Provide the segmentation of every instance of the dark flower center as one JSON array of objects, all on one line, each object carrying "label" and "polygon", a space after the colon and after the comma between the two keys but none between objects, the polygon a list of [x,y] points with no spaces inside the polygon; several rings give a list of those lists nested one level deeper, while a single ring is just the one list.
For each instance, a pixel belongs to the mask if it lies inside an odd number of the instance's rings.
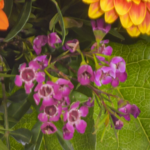
[{"label": "dark flower center", "polygon": [[86,80],[86,78],[90,78],[91,74],[90,76],[89,72],[86,71],[82,73],[83,76]]},{"label": "dark flower center", "polygon": [[79,115],[79,114],[78,110],[74,110],[70,112],[69,115],[69,120],[70,122],[74,122],[78,119]]},{"label": "dark flower center", "polygon": [[30,80],[34,79],[35,75],[34,71],[32,69],[28,68],[27,68],[23,70],[22,73],[22,78],[26,81],[32,81]]},{"label": "dark flower center", "polygon": [[46,114],[50,116],[52,116],[56,114],[57,110],[55,106],[53,105],[51,106],[47,106],[45,109]]},{"label": "dark flower center", "polygon": [[40,93],[41,95],[46,97],[47,96],[52,94],[52,87],[47,86],[43,86],[40,90]]},{"label": "dark flower center", "polygon": [[54,132],[56,130],[51,126],[49,125],[44,128],[45,132],[50,132],[50,131]]},{"label": "dark flower center", "polygon": [[63,130],[66,135],[69,135],[71,133],[67,128],[63,128],[65,129]]}]

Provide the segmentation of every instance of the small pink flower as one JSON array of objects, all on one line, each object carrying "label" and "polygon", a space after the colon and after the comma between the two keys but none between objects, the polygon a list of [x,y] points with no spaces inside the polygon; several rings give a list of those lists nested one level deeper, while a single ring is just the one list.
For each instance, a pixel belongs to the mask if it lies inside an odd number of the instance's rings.
[{"label": "small pink flower", "polygon": [[[70,110],[65,112],[64,117],[64,121],[67,121],[67,123],[64,127],[63,129],[63,133],[64,139],[67,139],[68,140],[72,138],[72,134],[74,133],[74,129],[75,127],[77,131],[82,134],[84,133],[86,128],[87,124],[84,120],[81,119],[81,117],[86,117],[88,113],[88,107],[84,106],[80,107],[80,109],[78,109],[80,102],[76,102],[72,104]],[[69,131],[69,135],[68,133]]]},{"label": "small pink flower", "polygon": [[43,35],[40,35],[36,37],[33,42],[33,48],[35,51],[38,56],[40,54],[42,50],[42,46],[44,46],[47,42],[47,36]]},{"label": "small pink flower", "polygon": [[57,34],[56,32],[53,32],[49,34],[48,37],[48,42],[49,46],[55,49],[56,48],[56,44],[62,43],[61,39],[60,38]]},{"label": "small pink flower", "polygon": [[39,64],[37,62],[31,61],[29,64],[29,68],[28,66],[27,68],[25,63],[21,65],[19,70],[20,74],[21,75],[16,75],[15,84],[20,87],[21,86],[22,86],[23,81],[25,84],[25,89],[27,94],[29,94],[31,91],[34,85],[33,83],[35,80],[40,83],[41,81],[42,83],[45,79],[45,73],[43,72],[38,72],[38,68],[40,68]]},{"label": "small pink flower", "polygon": [[123,125],[123,122],[115,117],[116,116],[111,115],[114,125],[115,129],[118,130],[122,129]]},{"label": "small pink flower", "polygon": [[70,40],[65,43],[63,47],[63,50],[68,50],[72,53],[76,51],[78,48],[79,50],[79,41],[76,39],[72,39],[74,40]]},{"label": "small pink flower", "polygon": [[48,82],[45,84],[39,83],[36,87],[34,91],[38,93],[35,93],[33,96],[36,104],[38,105],[40,103],[40,99],[43,99],[43,103],[42,104],[46,106],[50,104],[53,104],[54,100],[53,102],[53,98],[60,100],[62,98],[62,94],[59,90],[59,86],[56,84],[50,81],[46,81]]},{"label": "small pink flower", "polygon": [[56,83],[59,85],[59,89],[62,93],[63,96],[67,96],[71,93],[70,92],[74,87],[74,86],[70,81],[65,79],[59,78]]},{"label": "small pink flower", "polygon": [[56,126],[54,124],[50,122],[46,122],[42,124],[41,129],[44,134],[52,134],[56,132],[57,130]]},{"label": "small pink flower", "polygon": [[91,66],[89,65],[84,65],[80,66],[80,67],[78,71],[78,83],[79,81],[81,85],[86,85],[90,83],[92,81],[93,83],[94,79],[94,73]]},{"label": "small pink flower", "polygon": [[40,110],[43,111],[38,115],[38,119],[42,122],[54,121],[58,121],[60,117],[62,111],[62,107],[61,106],[57,106],[53,104],[52,104],[45,106],[41,106]]},{"label": "small pink flower", "polygon": [[93,100],[90,96],[89,98],[84,104],[84,106],[91,107],[95,106],[94,105],[94,98]]},{"label": "small pink flower", "polygon": [[48,62],[47,55],[44,55],[36,57],[33,61],[36,61],[40,66],[39,70],[40,69],[42,69],[42,70],[48,66]]}]

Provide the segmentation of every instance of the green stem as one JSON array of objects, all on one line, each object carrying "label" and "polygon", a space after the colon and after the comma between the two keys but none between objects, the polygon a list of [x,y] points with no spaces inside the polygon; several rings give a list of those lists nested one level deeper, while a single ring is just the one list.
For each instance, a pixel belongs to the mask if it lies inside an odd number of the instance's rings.
[{"label": "green stem", "polygon": [[[2,88],[3,96],[4,112],[5,110],[4,114],[4,118],[5,128],[6,131],[5,132],[6,141],[8,149],[10,150],[9,137],[9,130],[8,132],[9,128],[8,116],[7,107],[7,99],[6,94],[4,81],[4,77],[1,77]],[[0,69],[2,72],[3,70],[3,65]],[[3,60],[1,56],[0,57],[2,63],[3,61]]]}]

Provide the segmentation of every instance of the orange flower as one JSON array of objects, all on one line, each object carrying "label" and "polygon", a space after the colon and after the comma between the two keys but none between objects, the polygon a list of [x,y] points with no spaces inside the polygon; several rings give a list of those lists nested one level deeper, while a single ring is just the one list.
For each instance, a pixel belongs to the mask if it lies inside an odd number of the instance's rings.
[{"label": "orange flower", "polygon": [[2,9],[4,8],[4,0],[0,0],[0,30],[8,30],[6,29],[10,26],[9,25],[8,19],[5,13]]},{"label": "orange flower", "polygon": [[90,18],[95,19],[99,17],[104,14],[105,18],[105,21],[108,23],[113,23],[119,16],[122,25],[127,31],[130,36],[134,36],[135,37],[140,35],[140,33],[146,34],[150,34],[150,0],[83,0],[83,2],[90,4],[89,10],[88,14]]}]

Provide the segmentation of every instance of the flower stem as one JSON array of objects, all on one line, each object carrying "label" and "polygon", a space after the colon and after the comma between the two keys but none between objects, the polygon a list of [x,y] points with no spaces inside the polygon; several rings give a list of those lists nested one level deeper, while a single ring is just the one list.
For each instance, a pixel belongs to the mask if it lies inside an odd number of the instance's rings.
[{"label": "flower stem", "polygon": [[[6,94],[4,81],[4,77],[1,77],[0,80],[1,78],[2,87],[3,97],[4,111],[4,117],[5,131],[6,129],[5,133],[6,141],[8,149],[9,150],[10,150],[9,137],[9,124],[8,119],[7,104],[7,99]],[[1,66],[0,69],[0,71],[3,71],[3,66]],[[3,60],[1,56],[0,57],[1,62],[3,62]]]}]

